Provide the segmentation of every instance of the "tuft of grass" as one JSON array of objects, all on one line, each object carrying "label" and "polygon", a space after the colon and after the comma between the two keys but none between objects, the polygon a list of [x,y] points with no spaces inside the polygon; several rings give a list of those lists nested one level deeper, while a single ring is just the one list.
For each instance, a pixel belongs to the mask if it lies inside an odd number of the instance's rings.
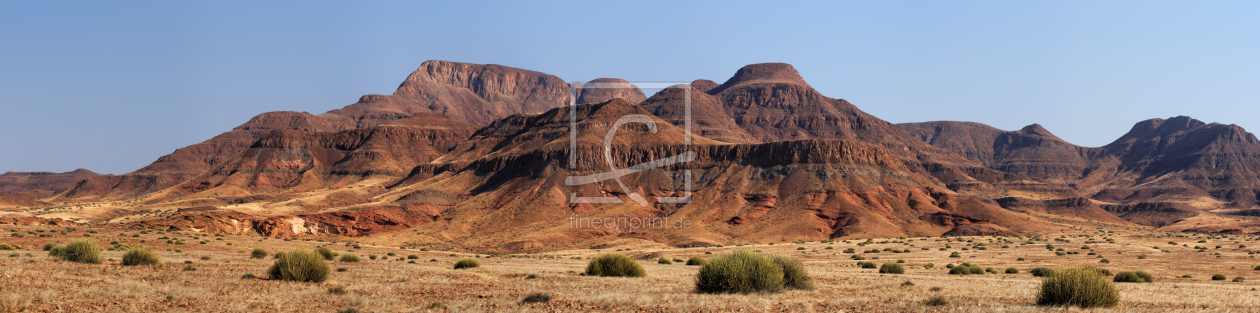
[{"label": "tuft of grass", "polygon": [[875,263],[871,262],[859,262],[857,265],[861,268],[865,269],[872,268],[876,268],[878,267]]},{"label": "tuft of grass", "polygon": [[125,253],[122,259],[122,265],[126,266],[147,265],[161,265],[161,260],[151,249],[142,245],[138,245]]},{"label": "tuft of grass", "polygon": [[1144,271],[1135,271],[1131,272],[1121,272],[1117,273],[1113,279],[1114,282],[1139,283],[1149,283],[1153,281],[1152,275]]},{"label": "tuft of grass", "polygon": [[522,304],[537,303],[545,303],[551,301],[551,295],[544,293],[533,293],[526,296],[521,302]]},{"label": "tuft of grass", "polygon": [[1047,277],[1052,275],[1054,271],[1051,269],[1043,267],[1039,267],[1031,270],[1030,271],[1031,274],[1035,277]]},{"label": "tuft of grass", "polygon": [[658,264],[667,265],[672,265],[673,263],[672,261],[666,258],[662,257],[658,259]]},{"label": "tuft of grass", "polygon": [[480,267],[481,265],[480,261],[474,258],[464,258],[458,261],[457,261],[453,268],[457,270],[461,269],[472,268]]},{"label": "tuft of grass", "polygon": [[[91,264],[99,264],[103,263],[101,248],[94,241],[87,239],[80,239],[71,242],[65,246],[56,251],[56,256],[63,260],[73,262]],[[50,255],[54,254],[50,252]]]},{"label": "tuft of grass", "polygon": [[904,274],[905,271],[901,264],[897,263],[885,263],[879,268],[879,273],[884,274]]},{"label": "tuft of grass", "polygon": [[702,293],[737,293],[760,292],[774,292],[781,291],[784,287],[784,274],[783,267],[776,263],[776,259],[756,252],[740,249],[730,254],[718,256],[711,259],[708,264],[703,266],[697,275],[696,291]]},{"label": "tuft of grass", "polygon": [[1057,271],[1045,278],[1042,283],[1037,300],[1037,305],[1062,306],[1076,306],[1084,308],[1099,307],[1113,307],[1119,304],[1120,295],[1114,284],[1106,280],[1102,273],[1092,266],[1085,266]]},{"label": "tuft of grass", "polygon": [[985,269],[977,265],[973,265],[965,263],[950,268],[949,274],[954,275],[982,275],[985,273]]},{"label": "tuft of grass", "polygon": [[251,258],[260,259],[262,259],[266,257],[269,253],[268,251],[262,248],[254,248],[251,252]]},{"label": "tuft of grass", "polygon": [[1219,280],[1220,281],[1226,280],[1226,276],[1222,274],[1214,274],[1211,278],[1212,280],[1217,281]]},{"label": "tuft of grass", "polygon": [[252,280],[257,278],[255,275],[251,274],[246,274],[242,275],[241,279],[246,280]]},{"label": "tuft of grass", "polygon": [[[926,301],[925,302],[924,304],[928,306],[942,306],[947,305],[950,303],[944,297],[940,296],[935,296]],[[936,288],[940,288],[938,287],[933,287]]]},{"label": "tuft of grass", "polygon": [[315,253],[316,253],[320,256],[326,260],[334,260],[334,259],[337,255],[336,253],[332,251],[329,248],[322,246],[315,249]]},{"label": "tuft of grass", "polygon": [[691,266],[702,266],[706,264],[707,260],[703,258],[699,257],[692,257],[686,261],[686,265]]},{"label": "tuft of grass", "polygon": [[343,262],[360,262],[361,258],[360,257],[353,253],[347,253],[340,256],[340,261]]},{"label": "tuft of grass", "polygon": [[789,289],[808,290],[813,290],[812,279],[804,268],[803,264],[799,259],[783,256],[773,256],[776,264],[780,266],[784,276],[784,287]]},{"label": "tuft of grass", "polygon": [[322,282],[328,279],[330,269],[324,257],[316,252],[299,249],[279,254],[273,266],[269,270],[268,272],[272,280],[281,280],[307,282]]},{"label": "tuft of grass", "polygon": [[585,273],[590,276],[611,277],[642,277],[646,276],[644,269],[636,262],[625,255],[620,253],[609,253],[597,257],[589,262]]},{"label": "tuft of grass", "polygon": [[1018,269],[1014,267],[1009,267],[1011,268],[1007,268],[1005,271],[1006,274],[1018,274],[1019,272],[1019,270]]},{"label": "tuft of grass", "polygon": [[419,256],[415,254],[409,254],[406,259],[413,260],[419,259]]}]

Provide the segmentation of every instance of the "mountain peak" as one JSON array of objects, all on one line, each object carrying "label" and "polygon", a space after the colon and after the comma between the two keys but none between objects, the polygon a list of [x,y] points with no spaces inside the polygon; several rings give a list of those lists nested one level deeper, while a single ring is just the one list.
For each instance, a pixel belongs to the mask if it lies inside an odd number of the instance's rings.
[{"label": "mountain peak", "polygon": [[735,75],[723,84],[709,92],[715,94],[738,85],[760,83],[771,83],[794,84],[798,85],[809,86],[791,64],[783,63],[760,63],[745,66],[738,70]]},{"label": "mountain peak", "polygon": [[615,78],[598,78],[581,85],[573,92],[577,95],[576,100],[577,104],[602,102],[614,99],[620,98],[635,104],[642,102],[648,97],[636,86],[623,79]]},{"label": "mountain peak", "polygon": [[1030,135],[1045,137],[1058,138],[1056,136],[1042,126],[1038,124],[1034,123],[1023,128],[1018,131]]}]

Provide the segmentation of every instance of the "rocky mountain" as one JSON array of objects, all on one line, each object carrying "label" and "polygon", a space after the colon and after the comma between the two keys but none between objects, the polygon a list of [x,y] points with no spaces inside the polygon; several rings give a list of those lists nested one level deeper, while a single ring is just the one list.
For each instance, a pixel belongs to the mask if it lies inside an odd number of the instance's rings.
[{"label": "rocky mountain", "polygon": [[[853,140],[811,139],[753,144],[729,144],[694,135],[691,146],[682,145],[683,130],[622,99],[574,107],[579,134],[576,151],[569,151],[569,109],[561,108],[534,115],[516,115],[493,123],[453,149],[436,164],[419,166],[410,177],[392,188],[396,203],[427,203],[444,206],[440,219],[417,227],[421,235],[414,242],[434,242],[436,235],[472,247],[501,251],[533,250],[604,245],[620,240],[660,242],[675,245],[707,245],[732,242],[761,242],[767,238],[816,239],[871,236],[937,235],[945,233],[1023,233],[1044,227],[1046,222],[1002,209],[996,205],[956,194],[909,170],[899,157],[881,146]],[[652,230],[571,226],[570,220],[624,217],[688,221],[690,228]],[[622,176],[620,182],[608,180],[573,186],[565,182],[572,176],[591,175],[682,154],[694,152],[694,161],[657,167]],[[603,154],[604,135],[620,117],[633,115],[652,120],[657,128],[622,126],[613,139],[610,153]],[[616,198],[618,203],[571,203],[574,195]],[[689,204],[668,203],[657,197],[692,197]],[[636,198],[646,201],[646,207],[636,203]]]},{"label": "rocky mountain", "polygon": [[125,199],[157,191],[183,182],[226,162],[264,136],[275,130],[291,130],[299,132],[332,132],[371,127],[419,113],[439,113],[475,125],[485,125],[496,119],[518,113],[539,112],[568,103],[569,85],[557,77],[537,72],[497,65],[486,65],[439,61],[426,61],[404,81],[392,95],[367,95],[347,107],[318,115],[301,112],[270,112],[261,114],[232,130],[200,143],[179,149],[136,171],[122,175],[106,175],[85,180],[58,197],[62,199]]},{"label": "rocky mountain", "polygon": [[[1260,145],[1255,136],[1235,125],[1209,124],[1183,116],[1166,119],[1153,119],[1139,122],[1125,135],[1105,147],[1093,148],[1079,147],[1066,142],[1035,124],[1016,131],[1002,131],[982,124],[966,122],[934,122],[897,124],[925,142],[954,152],[994,169],[1028,176],[1042,183],[1040,187],[1050,189],[1060,186],[1071,189],[1075,194],[1058,189],[1059,202],[1080,204],[1074,207],[1096,207],[1135,222],[1151,225],[1168,225],[1197,212],[1222,206],[1248,207],[1259,202],[1260,186]],[[1027,208],[1028,200],[1002,200],[998,202]],[[1087,195],[1094,204],[1084,204],[1071,198]],[[1095,210],[1085,215],[1098,216]]]},{"label": "rocky mountain", "polygon": [[[744,66],[723,84],[715,86],[710,81],[698,80],[690,86],[693,129],[700,135],[731,143],[762,143],[806,139],[843,139],[878,144],[902,160],[911,171],[930,177],[939,184],[961,192],[976,194],[991,194],[997,192],[991,184],[1004,180],[1015,178],[975,163],[952,152],[928,144],[890,123],[865,113],[849,102],[824,96],[810,86],[791,65],[780,63],[766,63]],[[686,112],[681,109],[686,92],[683,87],[663,90],[641,104],[648,111],[672,123],[682,123]]]},{"label": "rocky mountain", "polygon": [[63,173],[41,172],[8,172],[0,175],[0,194],[11,194],[24,193],[36,191],[61,191],[72,187],[81,180],[101,175],[82,168],[77,170]]}]

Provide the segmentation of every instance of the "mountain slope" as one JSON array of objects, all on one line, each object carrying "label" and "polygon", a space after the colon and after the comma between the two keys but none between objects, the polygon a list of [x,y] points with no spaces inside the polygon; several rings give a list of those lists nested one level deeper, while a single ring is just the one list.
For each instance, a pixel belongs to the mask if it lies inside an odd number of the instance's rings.
[{"label": "mountain slope", "polygon": [[42,172],[8,172],[0,175],[0,194],[13,194],[30,192],[35,191],[61,191],[72,187],[79,181],[100,175],[91,171],[84,169],[79,169],[74,171],[62,173]]},{"label": "mountain slope", "polygon": [[[713,87],[701,80],[692,84],[692,120],[699,133],[719,140],[737,143],[758,143],[805,139],[846,139],[878,144],[899,157],[911,171],[931,177],[944,186],[966,193],[990,194],[995,192],[990,184],[1009,178],[1003,173],[986,168],[954,153],[925,143],[892,124],[870,115],[845,100],[825,97],[810,86],[791,65],[780,63],[766,63],[744,66],[723,84]],[[672,123],[680,123],[684,118],[682,94],[677,90],[666,89],[645,101],[642,106],[650,112]]]},{"label": "mountain slope", "polygon": [[542,111],[565,104],[569,96],[569,86],[557,77],[537,72],[496,65],[486,65],[439,61],[426,61],[404,81],[392,95],[368,95],[361,97],[359,101],[344,108],[317,115],[301,112],[270,112],[261,114],[232,130],[200,143],[179,149],[143,168],[128,174],[99,176],[82,182],[59,197],[63,199],[96,199],[129,198],[163,189],[188,180],[225,162],[273,130],[292,130],[300,132],[332,132],[371,127],[419,113],[432,112],[450,116],[456,120],[478,125],[484,125],[495,119],[517,113]]}]

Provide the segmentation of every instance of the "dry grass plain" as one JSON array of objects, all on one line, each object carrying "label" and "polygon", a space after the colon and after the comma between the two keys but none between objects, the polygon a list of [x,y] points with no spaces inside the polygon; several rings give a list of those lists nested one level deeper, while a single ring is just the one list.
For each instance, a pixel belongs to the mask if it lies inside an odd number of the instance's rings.
[{"label": "dry grass plain", "polygon": [[[941,237],[876,239],[860,246],[865,240],[767,244],[700,248],[637,249],[622,252],[640,259],[648,274],[647,278],[606,278],[581,276],[588,258],[617,249],[560,251],[531,254],[489,256],[462,252],[430,251],[300,240],[288,241],[255,237],[189,232],[164,232],[127,229],[82,228],[62,235],[63,227],[3,225],[0,243],[24,245],[24,250],[0,251],[0,312],[71,312],[94,311],[127,312],[406,312],[429,311],[597,311],[654,312],[695,311],[792,312],[1035,312],[1050,311],[1161,312],[1254,312],[1260,309],[1260,261],[1253,253],[1260,250],[1257,236],[1168,233],[1128,228],[1077,228],[1036,237]],[[694,256],[709,257],[741,248],[797,257],[803,260],[814,281],[815,290],[768,294],[694,294],[696,266],[657,264],[655,257],[686,259]],[[1146,270],[1155,276],[1154,284],[1118,283],[1121,305],[1107,310],[1035,306],[1040,279],[1028,273],[1035,267],[1060,268],[1093,264],[1113,271]],[[334,271],[325,283],[297,283],[266,280],[266,271],[274,259],[250,259],[249,251],[259,246],[272,252],[325,245],[342,254],[350,250],[363,257],[362,263],[329,262]],[[105,258],[114,260],[100,265],[70,263],[48,257],[43,244],[83,238],[85,234],[105,248],[113,241],[130,246],[141,244],[154,248],[166,264],[160,267],[125,267],[118,264],[124,251],[105,251]],[[901,276],[855,267],[854,253],[878,264],[903,259],[907,272]],[[950,276],[944,265],[964,262],[994,268],[999,274]],[[481,256],[480,268],[453,270],[456,259]],[[533,292],[550,294],[550,302],[523,304],[522,299]],[[924,302],[933,297],[942,297],[948,304],[931,307]],[[1080,254],[1057,255],[1045,246],[1050,245]],[[163,237],[184,239],[184,244],[167,244]],[[1010,266],[1019,269],[1020,274],[1000,274]],[[393,253],[387,260],[369,260],[368,255],[383,256]],[[1223,282],[1209,279],[1215,273],[1227,276]],[[406,256],[413,254],[420,257],[410,264]],[[241,279],[246,274],[257,275],[258,279]],[[910,250],[895,254],[884,249]],[[960,258],[948,257],[958,251]]]}]

